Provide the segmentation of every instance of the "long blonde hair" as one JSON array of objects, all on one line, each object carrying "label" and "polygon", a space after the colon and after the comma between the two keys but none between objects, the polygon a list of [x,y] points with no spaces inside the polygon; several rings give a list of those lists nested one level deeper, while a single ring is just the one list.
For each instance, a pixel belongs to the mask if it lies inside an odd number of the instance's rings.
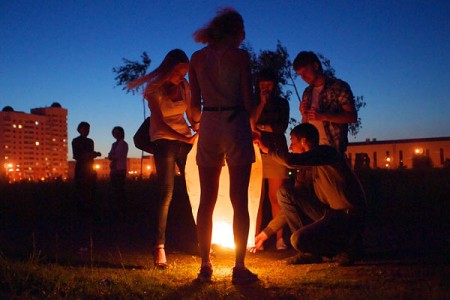
[{"label": "long blonde hair", "polygon": [[244,22],[242,17],[234,8],[228,7],[218,10],[216,15],[211,21],[201,28],[194,32],[193,36],[195,41],[200,43],[207,44],[214,44],[218,42],[222,41],[228,38],[236,38],[240,36],[244,29]]},{"label": "long blonde hair", "polygon": [[143,93],[145,98],[148,99],[148,96],[154,91],[163,85],[167,81],[171,74],[173,70],[178,64],[183,63],[189,63],[189,58],[183,50],[178,49],[174,49],[167,53],[167,54],[161,63],[156,69],[149,73],[135,80],[128,83],[127,86],[128,90],[133,89],[145,83],[147,84]]}]

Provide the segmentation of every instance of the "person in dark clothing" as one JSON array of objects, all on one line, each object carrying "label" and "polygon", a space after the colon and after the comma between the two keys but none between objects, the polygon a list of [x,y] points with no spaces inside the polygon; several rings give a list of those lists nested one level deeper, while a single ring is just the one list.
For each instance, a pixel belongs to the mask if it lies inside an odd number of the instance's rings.
[{"label": "person in dark clothing", "polygon": [[95,157],[101,156],[101,153],[94,151],[94,144],[93,140],[87,137],[90,131],[90,124],[84,121],[79,123],[77,130],[80,135],[72,140],[72,147],[73,157],[76,161],[75,168],[75,193],[77,201],[77,211],[79,224],[83,227],[89,227],[87,228],[78,228],[83,232],[87,230],[90,232],[93,215],[92,214],[92,209],[96,188],[96,173],[93,167]]},{"label": "person in dark clothing", "polygon": [[361,185],[356,175],[350,168],[346,159],[334,147],[327,145],[319,145],[319,135],[317,129],[309,123],[304,123],[295,127],[291,132],[291,143],[289,148],[292,153],[288,152],[287,146],[278,144],[266,145],[259,140],[255,140],[262,151],[268,153],[281,163],[292,169],[297,169],[303,166],[310,166],[312,173],[312,183],[313,189],[308,190],[303,183],[296,180],[293,185],[286,185],[280,189],[277,196],[282,211],[256,238],[256,247],[248,250],[255,252],[258,245],[260,244],[287,222],[292,232],[291,244],[299,253],[288,260],[288,264],[322,263],[322,257],[338,257],[339,265],[352,265],[361,244],[361,238],[364,226],[366,207],[366,198]]},{"label": "person in dark clothing", "polygon": [[[280,142],[286,143],[285,132],[288,126],[290,109],[288,101],[280,96],[281,92],[276,74],[272,69],[264,68],[259,72],[257,90],[259,90],[260,100],[258,105],[255,110],[256,127],[263,141],[270,141],[274,139],[280,139]],[[265,181],[267,181],[267,190],[272,212],[272,218],[276,217],[282,208],[278,205],[277,194],[278,190],[288,177],[288,171],[286,167],[280,164],[267,154],[261,152],[261,157],[263,165],[263,181],[261,193],[261,198],[256,223],[256,232],[260,231],[261,227],[263,207],[266,192],[265,187]],[[283,239],[283,229],[277,230],[276,246],[277,250],[285,250],[287,247]],[[257,250],[263,250],[262,246]]]},{"label": "person in dark clothing", "polygon": [[108,158],[110,161],[110,180],[113,191],[112,203],[111,204],[113,215],[123,218],[126,214],[125,212],[126,208],[126,199],[125,186],[127,171],[127,163],[128,145],[125,139],[125,131],[121,126],[117,126],[112,129],[112,134],[116,141],[112,144],[110,152],[108,154]]}]

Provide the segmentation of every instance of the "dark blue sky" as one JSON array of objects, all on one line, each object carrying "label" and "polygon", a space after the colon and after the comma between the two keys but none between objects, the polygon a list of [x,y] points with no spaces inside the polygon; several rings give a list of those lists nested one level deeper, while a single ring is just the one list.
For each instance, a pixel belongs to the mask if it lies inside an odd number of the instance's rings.
[{"label": "dark blue sky", "polygon": [[[285,1],[281,0],[267,1],[142,1],[62,1],[58,0],[38,1],[15,0],[0,2],[0,107],[11,105],[15,110],[29,112],[30,108],[47,106],[56,101],[69,110],[69,143],[77,135],[76,126],[81,121],[91,122],[91,135],[102,154],[106,156],[112,143],[111,128],[117,125],[124,126],[130,147],[130,156],[139,157],[141,153],[132,147],[132,136],[143,118],[142,97],[125,94],[115,83],[112,68],[122,65],[122,57],[137,61],[144,50],[152,59],[151,70],[157,66],[168,51],[174,48],[182,48],[189,56],[203,45],[193,42],[192,33],[212,18],[219,7],[228,6],[236,8],[244,17],[248,43],[256,50],[274,50],[278,39],[286,47],[292,60],[300,50],[311,50],[321,53],[331,60],[337,76],[348,82],[356,95],[363,95],[367,105],[360,113],[363,127],[356,138],[351,137],[349,141],[361,141],[371,137],[379,140],[446,136],[450,135],[450,61],[448,52],[450,48],[450,1],[330,1]],[[294,96],[291,100],[291,116],[299,120],[298,101]],[[301,92],[306,84],[297,79],[297,86]]]}]

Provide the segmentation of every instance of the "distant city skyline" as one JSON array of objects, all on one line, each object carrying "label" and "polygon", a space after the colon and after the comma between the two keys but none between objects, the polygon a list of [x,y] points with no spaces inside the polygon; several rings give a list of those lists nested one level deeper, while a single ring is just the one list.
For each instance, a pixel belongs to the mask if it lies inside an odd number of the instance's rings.
[{"label": "distant city skyline", "polygon": [[[67,110],[56,102],[47,107],[30,108],[30,113],[15,110],[9,106],[4,107],[0,112],[0,178],[7,178],[8,182],[27,181],[43,181],[59,179],[65,180],[73,177],[75,161],[68,159],[70,143],[67,138]],[[356,169],[373,168],[389,169],[410,168],[449,167],[450,159],[450,137],[440,137],[379,141],[374,139],[352,143],[348,147],[346,155],[351,166]],[[127,176],[131,178],[136,177],[149,178],[155,171],[153,156],[147,154],[144,159],[131,157],[127,158]],[[92,167],[96,170],[98,178],[102,179],[109,178],[110,162],[108,158],[96,158]],[[190,166],[194,164],[195,151],[191,154]]]},{"label": "distant city skyline", "polygon": [[[72,159],[70,141],[77,136],[76,127],[79,122],[86,121],[91,124],[90,138],[94,139],[96,150],[106,157],[114,140],[110,131],[117,125],[125,128],[127,141],[130,145],[129,157],[140,157],[140,151],[132,147],[132,136],[143,119],[142,96],[127,94],[115,85],[113,68],[122,65],[122,59],[139,60],[142,52],[146,50],[152,61],[149,71],[157,67],[167,52],[174,48],[181,48],[189,55],[204,46],[193,41],[192,33],[212,18],[219,7],[230,6],[236,8],[244,17],[247,41],[257,54],[260,50],[274,50],[278,40],[286,47],[292,60],[300,50],[311,50],[322,54],[330,59],[338,77],[348,82],[356,96],[364,96],[367,106],[361,110],[362,128],[356,138],[349,136],[349,142],[363,141],[368,138],[382,140],[437,137],[450,136],[450,57],[447,52],[450,47],[450,1],[375,1],[371,2],[353,1],[238,1],[169,1],[154,2],[138,0],[130,1],[32,1],[14,1],[3,1],[0,5],[0,38],[2,42],[0,49],[0,107],[11,106],[14,110],[28,112],[31,107],[45,107],[56,101],[68,110],[68,133],[69,159]],[[292,96],[290,103],[292,117],[299,120],[298,100]],[[307,85],[298,78],[296,82],[300,94]]]}]

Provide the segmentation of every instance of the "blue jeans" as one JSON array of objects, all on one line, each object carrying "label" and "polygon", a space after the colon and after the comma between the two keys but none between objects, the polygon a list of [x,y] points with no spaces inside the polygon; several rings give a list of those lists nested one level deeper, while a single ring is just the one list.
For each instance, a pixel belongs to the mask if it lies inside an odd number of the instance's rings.
[{"label": "blue jeans", "polygon": [[363,214],[331,209],[317,199],[314,191],[309,187],[295,188],[291,186],[284,186],[279,189],[277,196],[280,205],[286,215],[286,219],[292,233],[291,238],[291,245],[298,251],[305,253],[309,253],[320,256],[332,257],[342,252],[347,251],[351,243],[360,236],[364,228]]},{"label": "blue jeans", "polygon": [[156,245],[163,244],[165,243],[165,235],[167,223],[168,210],[173,197],[175,170],[175,163],[177,166],[182,176],[184,174],[187,156],[192,147],[192,144],[188,144],[180,141],[161,139],[154,141],[155,147],[154,157],[159,186],[159,195],[157,222]]}]

